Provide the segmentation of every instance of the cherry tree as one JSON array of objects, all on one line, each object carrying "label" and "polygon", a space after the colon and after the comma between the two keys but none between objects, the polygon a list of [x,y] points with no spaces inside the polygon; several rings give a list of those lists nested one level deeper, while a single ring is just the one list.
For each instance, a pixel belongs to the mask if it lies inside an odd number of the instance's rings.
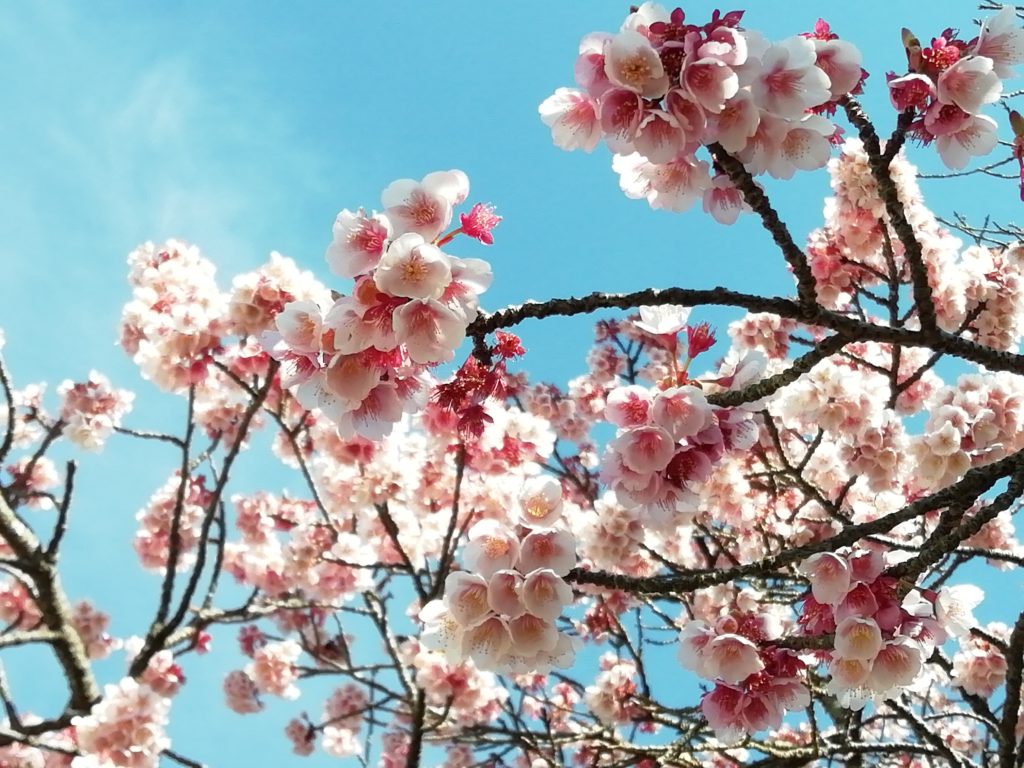
[{"label": "cherry tree", "polygon": [[[166,730],[193,654],[228,654],[235,668],[209,697],[267,728],[266,700],[304,698],[281,729],[299,756],[317,752],[377,766],[952,766],[1024,765],[1024,599],[1018,586],[988,597],[976,583],[1024,565],[1013,523],[1024,489],[1024,243],[1017,227],[943,220],[925,204],[911,157],[935,153],[954,175],[1024,164],[1024,118],[1009,108],[1004,83],[1024,61],[1024,34],[1016,8],[993,5],[974,35],[949,29],[921,39],[904,29],[907,70],[870,78],[859,50],[823,22],[783,40],[766,40],[739,10],[700,19],[647,2],[629,10],[618,30],[585,35],[575,61],[575,87],[558,88],[538,109],[558,148],[591,152],[604,142],[625,196],[730,226],[740,215],[758,218],[794,278],[791,296],[674,286],[542,300],[486,311],[490,264],[455,254],[470,239],[501,248],[497,208],[474,200],[466,173],[452,169],[390,183],[375,205],[341,210],[324,257],[336,280],[327,286],[282,255],[222,288],[198,247],[181,241],[142,244],[127,257],[131,297],[123,309],[120,344],[153,386],[181,397],[182,432],[150,431],[129,393],[100,373],[58,385],[56,401],[17,379],[1,358],[0,649],[48,647],[68,694],[45,713],[26,709],[0,673],[0,766],[98,768],[204,764],[174,748]],[[111,637],[104,606],[70,599],[62,582],[61,553],[74,513],[75,460],[55,461],[61,447],[96,452],[111,440],[163,441],[178,457],[138,514],[134,544],[140,568],[158,575],[153,620],[129,637]],[[532,380],[522,321],[594,314],[593,346],[579,353],[580,376],[564,384]],[[823,168],[832,181],[821,224],[800,243],[769,200],[776,182]],[[298,477],[303,493],[234,491],[239,456],[264,449]],[[871,121],[856,98],[867,88],[887,89],[893,112]],[[103,680],[95,663],[113,654],[123,659],[121,675]],[[724,333],[702,317],[713,306],[734,313]],[[211,648],[211,631],[229,624],[237,646]],[[973,614],[987,600],[1004,619],[982,625]],[[312,701],[311,687],[327,678],[331,692]]]}]

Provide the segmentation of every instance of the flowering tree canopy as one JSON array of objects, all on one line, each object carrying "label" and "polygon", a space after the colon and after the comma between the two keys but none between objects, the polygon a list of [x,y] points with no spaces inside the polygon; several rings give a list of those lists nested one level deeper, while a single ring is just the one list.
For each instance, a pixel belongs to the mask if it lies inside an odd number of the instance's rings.
[{"label": "flowering tree canopy", "polygon": [[[1024,61],[1024,30],[1014,7],[995,7],[972,36],[949,28],[924,42],[904,29],[907,70],[870,78],[860,51],[825,22],[776,42],[747,27],[741,10],[699,19],[649,2],[629,10],[618,31],[586,34],[575,58],[575,87],[558,88],[538,109],[558,148],[590,152],[604,141],[624,195],[676,213],[697,205],[723,226],[743,215],[758,218],[793,276],[792,296],[673,286],[483,308],[493,275],[487,261],[457,255],[468,239],[501,248],[496,207],[474,199],[467,174],[452,168],[390,183],[376,202],[340,211],[324,258],[336,279],[328,286],[279,253],[223,290],[198,247],[178,240],[140,246],[127,257],[131,297],[123,311],[119,343],[154,387],[181,397],[184,427],[176,434],[148,430],[129,393],[100,373],[58,385],[56,406],[0,363],[0,648],[46,646],[66,682],[67,698],[43,713],[26,709],[0,673],[0,765],[39,768],[151,768],[165,760],[202,765],[174,748],[166,729],[192,655],[215,651],[236,659],[215,698],[257,721],[268,698],[305,699],[283,729],[294,750],[392,766],[957,766],[1024,765],[1024,598],[1018,586],[995,599],[976,583],[1024,564],[1013,521],[1024,497],[1024,250],[1017,228],[947,223],[925,205],[905,143],[911,138],[956,172],[993,153],[1024,168],[1024,118],[1009,108],[1004,84]],[[62,583],[61,549],[74,515],[75,460],[54,461],[61,444],[92,452],[120,439],[163,441],[177,457],[138,515],[134,545],[140,567],[158,576],[153,620],[131,637],[112,638],[104,606],[71,601]],[[519,323],[595,313],[595,336],[575,378],[563,385],[531,379]],[[832,179],[821,225],[799,243],[768,197],[775,182],[821,168]],[[264,449],[297,474],[303,493],[234,490],[239,455]],[[872,122],[856,98],[867,88],[887,89],[893,112]],[[728,308],[736,317],[722,335],[703,317],[709,307]],[[237,648],[211,647],[211,629],[236,626]],[[120,654],[123,672],[105,681],[94,662]],[[1003,622],[979,623],[973,610],[994,599]],[[332,692],[311,702],[308,686],[327,677]]]}]

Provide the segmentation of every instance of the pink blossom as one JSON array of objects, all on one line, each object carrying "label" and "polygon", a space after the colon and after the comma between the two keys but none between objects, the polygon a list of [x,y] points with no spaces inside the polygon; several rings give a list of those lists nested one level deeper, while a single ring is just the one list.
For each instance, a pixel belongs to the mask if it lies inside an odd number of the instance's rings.
[{"label": "pink blossom", "polygon": [[540,652],[553,650],[558,643],[559,633],[552,621],[531,613],[525,613],[509,621],[508,626],[515,652],[527,656],[533,656]]},{"label": "pink blossom", "polygon": [[540,569],[550,569],[559,576],[565,577],[576,564],[576,545],[572,534],[564,530],[536,530],[528,534],[522,541],[518,567],[524,574]]},{"label": "pink blossom", "polygon": [[738,741],[746,732],[746,724],[742,716],[745,699],[743,691],[739,688],[719,682],[713,690],[703,696],[701,700],[701,709],[707,719],[709,726],[714,730],[716,737],[727,743]]},{"label": "pink blossom", "polygon": [[444,601],[451,616],[464,628],[472,627],[480,623],[490,615],[490,607],[488,599],[488,583],[483,577],[463,571],[457,571],[448,575],[445,581]]},{"label": "pink blossom", "polygon": [[971,157],[987,155],[996,145],[998,140],[995,120],[984,115],[974,115],[969,118],[959,130],[937,136],[936,144],[940,157],[949,168],[956,170],[965,168]]},{"label": "pink blossom", "polygon": [[604,49],[605,71],[609,80],[616,85],[634,92],[646,98],[658,98],[664,95],[668,88],[669,83],[660,58],[647,38],[635,31],[628,30],[615,35],[609,40]]},{"label": "pink blossom", "polygon": [[419,639],[425,648],[443,653],[450,663],[459,663],[465,659],[465,630],[452,615],[443,600],[433,600],[424,605],[419,612],[418,619],[424,626]]},{"label": "pink blossom", "polygon": [[856,88],[863,74],[861,69],[862,57],[860,51],[849,42],[837,38],[829,40],[813,39],[816,56],[816,66],[826,74],[830,81],[829,90],[832,100],[837,99],[848,94]]},{"label": "pink blossom", "polygon": [[572,590],[560,576],[550,569],[542,568],[529,572],[522,584],[520,593],[523,604],[528,612],[540,618],[550,622],[555,621],[561,613],[564,607],[572,602]]},{"label": "pink blossom", "polygon": [[293,718],[287,725],[285,729],[285,735],[291,741],[293,753],[302,756],[308,756],[312,754],[315,748],[316,731],[312,727],[307,721],[297,718]]},{"label": "pink blossom", "polygon": [[549,477],[537,477],[526,480],[518,498],[519,506],[519,519],[524,526],[536,528],[550,527],[556,523],[559,518],[562,507],[562,488],[559,482]]},{"label": "pink blossom", "polygon": [[[666,95],[663,106],[674,119],[682,135],[684,148],[691,153],[705,140],[705,136],[708,126],[708,118],[698,103],[691,98],[686,90],[682,88],[673,88]],[[725,112],[731,105],[742,97],[743,91],[738,96],[728,103],[722,113],[717,116],[720,123]]]},{"label": "pink blossom", "polygon": [[748,55],[748,48],[746,39],[742,33],[735,28],[725,25],[719,25],[707,32],[706,39],[695,52],[696,58],[715,58],[732,67],[740,66],[746,63]]},{"label": "pink blossom", "polygon": [[171,698],[176,695],[185,681],[185,676],[180,666],[175,661],[171,650],[164,649],[156,653],[150,660],[139,681],[145,683],[156,693],[167,698]]},{"label": "pink blossom", "polygon": [[466,324],[452,309],[433,299],[413,299],[402,305],[394,312],[393,323],[397,338],[406,348],[411,359],[415,362],[423,364],[449,361],[453,356],[454,350],[465,338]]},{"label": "pink blossom", "polygon": [[1005,4],[999,12],[983,21],[975,46],[972,52],[978,56],[986,57],[992,60],[996,75],[1001,78],[1009,78],[1016,75],[1012,67],[1024,61],[1024,33],[1013,7]]},{"label": "pink blossom", "polygon": [[889,79],[887,84],[889,89],[890,101],[897,110],[904,111],[910,109],[924,110],[929,100],[935,96],[935,85],[927,75],[911,73],[904,76]]},{"label": "pink blossom", "polygon": [[488,583],[488,603],[492,610],[513,619],[523,614],[526,610],[522,598],[523,576],[518,571],[507,569],[498,571],[492,574]]},{"label": "pink blossom", "polygon": [[875,657],[867,683],[875,692],[882,694],[893,689],[910,685],[918,676],[921,670],[923,661],[920,645],[909,638],[898,636],[886,642]]},{"label": "pink blossom", "polygon": [[693,671],[702,677],[708,678],[712,677],[708,669],[705,652],[710,642],[716,637],[716,632],[705,622],[698,620],[691,620],[684,625],[680,634],[678,656],[680,662],[684,667]]},{"label": "pink blossom", "polygon": [[613,151],[627,151],[632,149],[632,143],[637,137],[644,114],[642,97],[633,91],[622,88],[611,88],[602,95],[599,103],[600,127]]},{"label": "pink blossom", "polygon": [[830,690],[855,689],[865,685],[871,673],[872,667],[872,660],[857,659],[835,656],[829,664],[828,671],[831,678],[830,683]]},{"label": "pink blossom", "polygon": [[448,227],[452,218],[452,208],[465,200],[469,191],[469,183],[465,174],[458,170],[431,172],[419,182],[409,179],[401,179],[391,183],[383,192],[381,200],[386,209],[386,213],[394,228],[394,234],[415,233],[421,235],[425,241],[432,241]]},{"label": "pink blossom", "polygon": [[633,324],[641,330],[656,336],[673,336],[685,328],[691,311],[690,307],[685,307],[674,305],[659,305],[655,306],[643,306],[639,307],[640,319]]},{"label": "pink blossom", "polygon": [[374,282],[379,290],[392,296],[423,299],[439,299],[451,280],[451,270],[447,257],[435,246],[426,242],[419,233],[406,233],[392,241],[374,271]]},{"label": "pink blossom", "polygon": [[338,434],[347,440],[358,436],[373,441],[380,441],[391,432],[403,416],[403,402],[399,386],[412,384],[409,380],[402,381],[396,378],[390,381],[380,381],[353,409],[345,411],[337,420]]},{"label": "pink blossom", "polygon": [[834,609],[836,621],[841,621],[852,616],[871,617],[877,612],[879,604],[869,586],[863,583],[859,583],[847,593],[840,603]]},{"label": "pink blossom", "polygon": [[752,91],[759,106],[784,118],[799,119],[806,110],[824,103],[831,98],[829,77],[820,69],[815,66],[816,56],[814,42],[801,37],[791,37],[769,47],[761,58],[761,71],[752,85]]},{"label": "pink blossom", "polygon": [[618,453],[626,467],[635,472],[642,474],[657,472],[665,469],[675,453],[676,443],[667,432],[659,427],[650,426],[631,429],[622,433],[609,444],[610,449]]},{"label": "pink blossom", "polygon": [[270,643],[256,650],[253,655],[251,663],[246,667],[245,672],[252,680],[259,691],[272,694],[287,699],[296,699],[299,695],[299,690],[295,684],[298,676],[296,664],[302,652],[301,646],[292,639],[280,642]]},{"label": "pink blossom", "polygon": [[495,668],[514,644],[506,621],[496,616],[492,616],[466,632],[464,640],[464,650],[467,656],[472,659],[483,668]]},{"label": "pink blossom", "polygon": [[761,671],[765,665],[761,659],[756,645],[747,638],[734,634],[719,634],[709,641],[702,651],[703,661],[703,668],[709,678],[722,680],[727,683],[738,684],[745,680],[751,675]]},{"label": "pink blossom", "polygon": [[853,659],[867,661],[874,659],[882,648],[883,641],[880,629],[873,619],[860,616],[850,616],[837,623],[835,634],[835,651],[838,656],[845,659]]},{"label": "pink blossom", "polygon": [[651,396],[647,388],[634,385],[616,388],[608,395],[604,415],[609,422],[619,427],[627,428],[643,426],[648,423],[652,400]]},{"label": "pink blossom", "polygon": [[646,110],[639,126],[633,145],[636,151],[653,163],[666,163],[672,161],[685,147],[685,135],[680,129],[674,117],[669,113],[659,110]]},{"label": "pink blossom", "polygon": [[968,114],[976,114],[984,104],[992,103],[998,100],[1001,93],[1001,81],[993,70],[993,61],[983,56],[973,56],[959,59],[939,75],[937,83],[937,98],[941,104],[954,104]]},{"label": "pink blossom", "polygon": [[463,552],[463,560],[467,568],[472,572],[481,574],[484,578],[489,578],[499,571],[511,569],[518,561],[520,549],[519,541],[513,532],[495,520],[482,520],[471,527],[468,534],[469,541]]},{"label": "pink blossom", "polygon": [[741,192],[725,174],[717,174],[712,180],[712,185],[704,191],[703,210],[721,224],[730,225],[736,222],[741,211],[749,210]]},{"label": "pink blossom", "polygon": [[685,86],[693,100],[697,102],[705,112],[716,114],[721,112],[729,100],[736,95],[739,89],[739,80],[734,70],[721,60],[716,58],[705,58],[686,63],[681,74],[681,84]]},{"label": "pink blossom", "polygon": [[708,172],[708,163],[685,154],[668,163],[652,164],[637,152],[630,155],[614,155],[613,160],[613,169],[620,174],[620,186],[627,196],[634,199],[646,198],[652,208],[680,212],[686,210],[703,195],[703,191],[711,184]]},{"label": "pink blossom", "polygon": [[677,441],[695,437],[713,423],[713,412],[701,390],[691,385],[672,387],[659,391],[655,396],[652,412],[652,421],[666,431]]},{"label": "pink blossom", "polygon": [[850,589],[850,571],[847,561],[841,556],[828,552],[824,552],[813,555],[802,563],[799,568],[800,572],[809,578],[813,595],[816,601],[823,604],[836,605],[842,600]]},{"label": "pink blossom", "polygon": [[973,609],[979,605],[984,598],[984,593],[978,586],[968,584],[949,587],[942,587],[938,592],[935,602],[935,616],[939,623],[951,634],[957,637],[964,637],[968,635],[971,628],[977,626],[977,622],[972,613]]},{"label": "pink blossom", "polygon": [[502,217],[495,214],[493,205],[482,203],[477,203],[471,209],[469,213],[460,215],[461,231],[468,236],[478,240],[487,245],[491,245],[494,241],[492,231],[501,221]]},{"label": "pink blossom", "polygon": [[353,278],[367,273],[374,269],[382,256],[392,233],[391,222],[382,214],[367,215],[361,208],[355,212],[344,209],[338,215],[333,227],[333,240],[326,250],[325,258],[332,272],[342,277]]},{"label": "pink blossom", "polygon": [[751,138],[756,134],[761,118],[761,114],[750,92],[745,90],[739,92],[723,106],[719,113],[712,118],[712,126],[719,142],[729,153],[737,153],[744,149]]},{"label": "pink blossom", "polygon": [[604,50],[607,43],[611,38],[611,34],[603,33],[591,33],[582,39],[579,46],[579,54],[574,67],[575,80],[592,98],[597,99],[607,90],[612,87],[605,71],[605,61]]}]

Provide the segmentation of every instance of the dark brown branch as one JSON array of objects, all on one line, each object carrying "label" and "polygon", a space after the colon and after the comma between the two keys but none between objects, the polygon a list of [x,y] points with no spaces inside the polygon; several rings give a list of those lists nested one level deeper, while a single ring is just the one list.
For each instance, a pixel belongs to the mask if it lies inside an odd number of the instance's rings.
[{"label": "dark brown branch", "polygon": [[68,461],[66,465],[66,475],[64,491],[58,509],[58,514],[51,540],[46,549],[46,555],[50,560],[55,560],[59,552],[60,546],[66,533],[71,500],[73,496],[74,482],[77,466],[74,461]]},{"label": "dark brown branch", "polygon": [[464,443],[460,442],[456,456],[456,471],[452,502],[448,524],[442,545],[438,568],[434,581],[430,588],[428,596],[430,600],[438,598],[443,590],[446,577],[451,565],[458,542],[455,537],[460,511],[461,492],[465,470],[466,458],[466,448]]},{"label": "dark brown branch", "polygon": [[19,566],[29,577],[36,587],[35,601],[42,616],[43,623],[54,635],[49,642],[64,672],[69,688],[70,695],[67,707],[67,715],[86,713],[100,696],[83,643],[73,625],[71,606],[61,584],[56,564],[47,558],[37,537],[18,517],[0,493],[0,535],[20,559]]},{"label": "dark brown branch", "polygon": [[1014,766],[1014,757],[1018,755],[1016,729],[1020,713],[1021,699],[1021,687],[1024,682],[1024,611],[1019,616],[1012,631],[1006,654],[1007,671],[1006,680],[1006,693],[1001,720],[999,726],[999,765],[1010,767]]},{"label": "dark brown branch", "polygon": [[13,445],[14,433],[16,425],[16,414],[11,384],[3,356],[0,354],[0,390],[4,392],[7,419],[3,441],[0,444],[0,464],[4,461]]},{"label": "dark brown branch", "polygon": [[937,329],[937,318],[923,252],[912,226],[907,219],[903,203],[899,200],[898,191],[889,170],[892,157],[887,158],[882,152],[877,132],[858,102],[847,95],[840,100],[850,122],[857,128],[867,154],[870,167],[881,199],[885,205],[890,222],[902,245],[910,269],[914,300],[922,330],[929,334]]},{"label": "dark brown branch", "polygon": [[743,195],[745,201],[761,219],[763,225],[778,246],[797,280],[797,290],[800,304],[805,307],[812,307],[817,305],[815,280],[805,253],[794,241],[788,229],[772,206],[763,190],[743,164],[727,152],[718,142],[707,145],[716,162],[725,172]]},{"label": "dark brown branch", "polygon": [[675,304],[690,306],[732,306],[754,312],[769,312],[795,321],[828,329],[852,339],[896,344],[933,349],[984,366],[993,371],[1007,371],[1024,375],[1024,355],[998,350],[941,330],[928,332],[871,323],[819,307],[806,309],[790,299],[752,295],[718,287],[710,289],[691,289],[679,288],[649,289],[623,294],[597,292],[581,297],[559,298],[510,306],[490,314],[482,313],[469,328],[469,334],[484,334],[517,325],[525,320],[561,316],[573,316],[610,308],[629,309],[644,305]]},{"label": "dark brown branch", "polygon": [[964,521],[963,516],[970,505],[967,500],[949,507],[940,519],[939,524],[927,541],[921,546],[919,554],[912,558],[896,565],[889,571],[889,575],[899,578],[918,575],[931,565],[956,550],[959,544],[977,533],[1003,510],[1008,509],[1024,492],[1024,473],[1017,472],[1013,475],[1006,490],[1002,492],[989,504]]},{"label": "dark brown branch", "polygon": [[850,545],[867,536],[884,533],[902,523],[938,509],[961,503],[966,499],[975,499],[989,490],[1002,478],[1024,469],[1024,450],[989,465],[969,470],[961,480],[946,488],[916,500],[900,510],[870,521],[846,527],[834,536],[799,547],[792,548],[755,562],[723,570],[688,570],[667,576],[635,577],[576,568],[569,573],[567,580],[579,584],[587,584],[641,594],[674,594],[707,587],[755,575],[772,573],[782,567],[796,563],[818,552],[831,551]]},{"label": "dark brown branch", "polygon": [[717,392],[706,397],[710,404],[720,406],[737,406],[753,402],[769,396],[786,386],[794,382],[820,362],[839,351],[850,340],[840,335],[835,335],[821,341],[813,349],[792,361],[789,368],[779,373],[756,382],[740,390]]},{"label": "dark brown branch", "polygon": [[181,547],[181,519],[183,514],[185,498],[190,476],[190,450],[195,427],[194,415],[195,395],[195,385],[189,387],[187,399],[186,431],[181,448],[180,479],[178,484],[169,537],[167,562],[161,587],[160,601],[152,626],[161,625],[167,618],[173,596],[175,579]]}]

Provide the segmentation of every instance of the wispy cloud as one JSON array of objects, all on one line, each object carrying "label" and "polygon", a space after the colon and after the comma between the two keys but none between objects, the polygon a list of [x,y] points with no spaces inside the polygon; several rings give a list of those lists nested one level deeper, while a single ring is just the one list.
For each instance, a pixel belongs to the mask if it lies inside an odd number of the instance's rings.
[{"label": "wispy cloud", "polygon": [[[255,82],[230,82],[229,73],[212,73],[203,53],[218,43],[209,29],[183,39],[164,33],[159,19],[103,18],[84,4],[40,3],[0,6],[0,65],[6,73],[19,73],[0,86],[0,166],[0,265],[0,324],[19,334],[31,330],[38,346],[61,348],[68,329],[95,334],[107,347],[124,295],[124,257],[139,241],[177,236],[193,241],[214,258],[224,278],[263,260],[294,217],[295,200],[315,194],[325,185],[315,156],[303,149],[300,130],[283,111],[271,108]],[[48,300],[48,323],[26,327],[44,295]]]}]

